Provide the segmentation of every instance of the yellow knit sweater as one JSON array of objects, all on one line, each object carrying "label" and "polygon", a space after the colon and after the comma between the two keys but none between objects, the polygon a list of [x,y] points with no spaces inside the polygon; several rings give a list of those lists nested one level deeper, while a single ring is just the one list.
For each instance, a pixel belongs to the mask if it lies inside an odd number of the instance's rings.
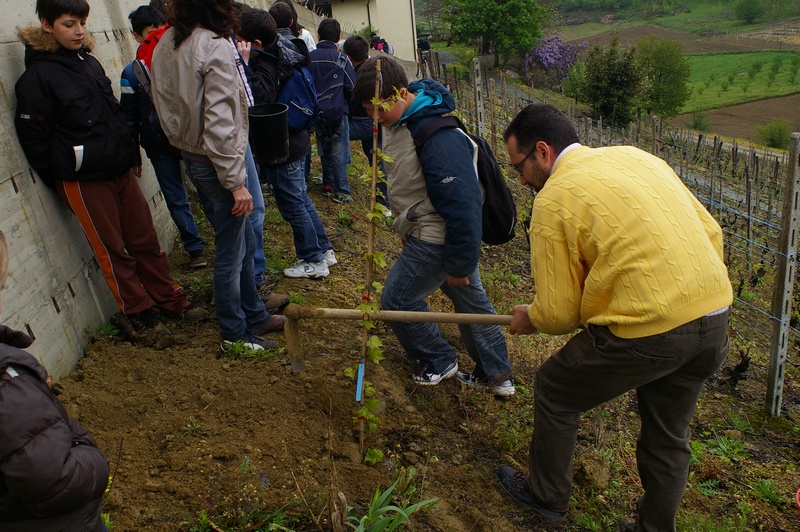
[{"label": "yellow knit sweater", "polygon": [[528,312],[532,323],[539,331],[551,334],[569,334],[579,325],[606,325],[619,338],[637,338],[665,332],[731,304],[732,290],[722,255],[723,242],[721,228],[663,160],[632,147],[587,148],[582,146],[568,152],[557,162],[553,173],[535,199],[531,227],[532,270],[537,292]]}]

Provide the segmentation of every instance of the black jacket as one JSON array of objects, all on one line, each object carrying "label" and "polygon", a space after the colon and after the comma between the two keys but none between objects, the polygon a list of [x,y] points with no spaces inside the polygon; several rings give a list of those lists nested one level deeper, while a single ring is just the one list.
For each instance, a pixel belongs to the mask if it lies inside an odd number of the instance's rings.
[{"label": "black jacket", "polygon": [[77,52],[71,52],[58,45],[52,35],[45,33],[39,25],[21,28],[18,33],[21,41],[25,44],[25,71],[16,84],[17,110],[15,117],[15,125],[20,143],[31,165],[46,184],[52,188],[55,181],[93,181],[117,178],[135,164],[135,147],[128,130],[125,115],[111,88],[111,83],[99,62],[89,52],[91,39]]},{"label": "black jacket", "polygon": [[108,481],[109,467],[106,459],[93,438],[78,422],[68,416],[63,406],[52,393],[46,383],[47,372],[33,357],[21,349],[30,345],[33,339],[24,334],[0,325],[0,530],[9,532],[22,531],[52,532],[61,531],[99,532],[104,529],[100,515],[102,497]]}]

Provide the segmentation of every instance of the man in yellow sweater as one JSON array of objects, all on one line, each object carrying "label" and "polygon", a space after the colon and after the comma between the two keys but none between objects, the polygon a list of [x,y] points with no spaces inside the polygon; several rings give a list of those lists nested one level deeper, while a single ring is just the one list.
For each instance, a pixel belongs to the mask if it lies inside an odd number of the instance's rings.
[{"label": "man in yellow sweater", "polygon": [[565,520],[572,484],[572,460],[581,413],[635,388],[641,419],[641,433],[637,443],[637,464],[644,492],[638,503],[636,531],[674,531],[676,513],[686,485],[690,455],[689,426],[703,383],[720,367],[728,351],[727,331],[732,292],[723,258],[722,229],[664,161],[633,147],[590,148],[581,145],[568,117],[548,105],[528,105],[513,120],[503,135],[521,183],[536,191],[530,232],[535,293],[532,304],[515,307],[510,329],[511,334],[566,334],[583,329],[539,367],[535,379],[535,421],[529,456],[529,476],[504,465],[499,471],[501,485],[514,500],[531,508],[548,524]]}]

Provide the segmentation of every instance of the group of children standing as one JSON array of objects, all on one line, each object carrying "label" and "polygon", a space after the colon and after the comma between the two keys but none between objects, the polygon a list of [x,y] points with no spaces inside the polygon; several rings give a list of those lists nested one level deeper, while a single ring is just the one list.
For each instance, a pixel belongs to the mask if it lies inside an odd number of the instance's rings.
[{"label": "group of children standing", "polygon": [[[278,346],[263,335],[283,329],[286,317],[270,313],[258,289],[264,278],[263,237],[264,201],[258,175],[271,185],[280,214],[292,226],[297,263],[283,271],[288,278],[324,278],[338,261],[319,215],[307,192],[310,130],[289,131],[289,159],[257,168],[249,145],[248,110],[255,104],[273,102],[299,64],[311,70],[323,111],[314,128],[323,169],[322,190],[340,204],[351,200],[347,177],[351,140],[361,140],[366,154],[371,155],[372,115],[377,115],[394,161],[387,163],[395,227],[403,242],[403,250],[389,273],[381,302],[385,309],[427,311],[426,297],[440,288],[453,302],[458,312],[495,313],[479,280],[481,194],[474,167],[475,144],[458,130],[442,130],[418,149],[413,143],[412,132],[430,118],[455,110],[453,95],[432,79],[409,84],[403,66],[386,56],[380,106],[375,110],[375,59],[368,59],[369,42],[354,35],[344,42],[345,56],[337,48],[341,30],[336,19],[323,19],[318,30],[320,41],[312,52],[300,36],[291,0],[277,0],[268,12],[222,0],[171,0],[169,24],[155,6],[142,6],[129,16],[139,48],[136,61],[122,71],[121,106],[100,63],[89,53],[93,44],[85,26],[90,9],[86,0],[36,0],[40,24],[19,30],[26,47],[26,69],[16,85],[18,106],[15,121],[20,142],[32,167],[75,215],[91,245],[126,323],[136,330],[170,335],[160,316],[195,322],[208,318],[208,312],[188,302],[185,291],[174,283],[165,253],[161,250],[148,206],[135,178],[141,175],[140,146],[150,158],[192,267],[204,268],[203,244],[183,189],[181,167],[198,192],[203,210],[215,230],[214,301],[224,351],[238,341],[257,351]],[[462,325],[460,331],[476,369],[460,372],[455,352],[434,323],[391,323],[392,328],[407,355],[419,364],[413,380],[420,385],[434,385],[455,375],[463,383],[504,397],[515,393],[505,339],[499,326]],[[94,510],[99,483],[95,475],[85,497],[80,530],[103,530]],[[71,426],[79,444],[97,447],[79,426]],[[36,518],[34,511],[18,515],[23,530]],[[389,214],[388,192],[382,187],[379,199]]]}]

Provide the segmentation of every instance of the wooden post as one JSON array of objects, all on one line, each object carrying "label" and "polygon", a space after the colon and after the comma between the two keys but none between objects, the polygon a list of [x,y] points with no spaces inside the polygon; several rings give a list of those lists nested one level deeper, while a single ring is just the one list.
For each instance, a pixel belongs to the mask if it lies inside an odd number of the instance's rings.
[{"label": "wooden post", "polygon": [[765,406],[770,416],[779,416],[781,408],[785,365],[787,356],[789,333],[797,248],[797,234],[800,229],[800,133],[795,132],[791,135],[789,164],[787,170],[784,203],[781,211],[782,219],[782,228],[779,246],[778,263],[773,296],[772,313],[777,319],[774,323],[771,345],[768,384]]},{"label": "wooden post", "polygon": [[288,319],[284,332],[286,336],[288,349],[293,371],[298,372],[305,370],[302,344],[299,334],[299,323],[301,319],[332,319],[415,322],[491,325],[510,325],[512,315],[480,314],[454,313],[420,312],[412,311],[381,311],[365,315],[356,309],[344,309],[304,307],[294,304],[289,304],[284,312]]},{"label": "wooden post", "polygon": [[477,135],[485,138],[483,86],[483,81],[479,58],[474,58],[472,62],[473,82],[474,86],[475,104],[475,122]]}]

